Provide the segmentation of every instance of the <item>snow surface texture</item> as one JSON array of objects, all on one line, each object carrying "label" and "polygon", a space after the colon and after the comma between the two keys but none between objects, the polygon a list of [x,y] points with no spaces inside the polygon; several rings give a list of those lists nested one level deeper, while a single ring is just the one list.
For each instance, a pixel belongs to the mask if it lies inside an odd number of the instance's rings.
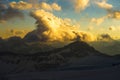
[{"label": "snow surface texture", "polygon": [[[102,57],[98,56],[90,56],[82,58],[76,62],[69,65],[64,66],[60,69],[56,69],[52,71],[53,70],[49,71],[45,71],[39,72],[40,71],[30,72],[16,73],[10,74],[8,73],[14,69],[16,66],[12,64],[6,64],[2,62],[0,62],[0,74],[1,72],[0,80],[120,80],[120,66],[119,64],[120,60],[115,59],[111,58]],[[5,72],[9,72],[7,73]]]}]

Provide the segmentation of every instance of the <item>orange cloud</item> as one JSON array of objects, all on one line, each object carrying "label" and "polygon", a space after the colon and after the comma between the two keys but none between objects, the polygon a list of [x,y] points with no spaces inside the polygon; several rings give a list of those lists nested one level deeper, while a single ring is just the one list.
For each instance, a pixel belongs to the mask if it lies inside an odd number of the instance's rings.
[{"label": "orange cloud", "polygon": [[74,3],[74,7],[76,12],[82,11],[83,10],[87,8],[89,4],[89,0],[75,0],[73,1]]},{"label": "orange cloud", "polygon": [[49,4],[45,2],[37,3],[32,3],[21,1],[17,2],[13,2],[9,3],[10,7],[14,9],[22,10],[33,9],[42,9],[50,11],[56,10],[54,11],[60,11],[61,10],[61,6],[60,6],[56,3]]},{"label": "orange cloud", "polygon": [[52,3],[51,8],[52,6],[53,10],[60,11],[62,9],[61,6],[60,6],[56,3]]},{"label": "orange cloud", "polygon": [[35,18],[37,20],[36,25],[37,23],[37,29],[32,32],[31,33],[26,35],[26,37],[31,35],[32,38],[32,35],[36,35],[39,39],[39,41],[70,41],[75,40],[79,38],[81,40],[87,41],[91,41],[93,40],[93,36],[91,34],[81,31],[77,26],[70,23],[68,22],[72,20],[68,19],[63,19],[55,16],[51,13],[44,10],[35,10],[37,11],[33,11],[31,14],[31,16]]},{"label": "orange cloud", "polygon": [[10,7],[16,9],[22,10],[31,9],[32,8],[32,4],[22,1],[18,2],[17,4],[17,2],[13,2],[9,3]]}]

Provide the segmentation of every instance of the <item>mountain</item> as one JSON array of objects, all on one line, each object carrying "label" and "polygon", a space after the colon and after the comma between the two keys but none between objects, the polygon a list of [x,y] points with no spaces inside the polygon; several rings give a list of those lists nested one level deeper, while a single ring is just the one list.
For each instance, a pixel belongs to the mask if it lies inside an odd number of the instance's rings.
[{"label": "mountain", "polygon": [[[101,55],[107,56],[105,54],[101,53],[93,48],[93,47],[90,46],[86,43],[82,41],[75,41],[75,42],[68,44],[68,45],[61,48],[58,48],[48,52],[44,52],[50,54],[55,54],[63,56],[65,58],[71,58],[73,57],[78,58],[76,57],[80,58],[78,57],[84,57],[92,55],[99,55],[103,56]],[[39,54],[38,52],[37,54]]]},{"label": "mountain", "polygon": [[39,36],[38,38],[37,34],[35,30],[33,31],[28,33],[24,38],[25,41],[28,42],[33,42],[40,41]]},{"label": "mountain", "polygon": [[27,42],[23,39],[19,37],[15,36],[13,37],[11,37],[7,39],[0,39],[0,52],[4,52],[8,51],[9,52],[13,52],[19,54],[30,54],[38,52],[41,52],[49,50],[54,49],[53,45],[52,47],[50,43],[36,42]]},{"label": "mountain", "polygon": [[[72,76],[73,75],[72,71],[73,72],[75,72],[76,76],[79,75],[76,73],[88,72],[92,74],[95,71],[98,75],[100,71],[101,73],[99,74],[102,74],[107,71],[112,73],[112,70],[116,70],[115,71],[119,70],[120,62],[120,60],[118,56],[109,56],[99,52],[92,47],[87,44],[87,43],[80,41],[76,41],[72,43],[71,43],[66,46],[49,51],[43,52],[39,52],[32,54],[24,54],[22,53],[20,54],[7,51],[1,52],[0,57],[0,75],[4,76],[2,78],[0,77],[0,79],[6,79],[6,77],[12,80],[15,76],[16,79],[14,80],[18,80],[18,78],[23,78],[23,80],[24,80],[25,77],[29,80],[30,76],[29,77],[29,78],[26,76],[31,75],[34,79],[33,80],[38,78],[39,79],[41,80],[39,76],[35,76],[38,75],[38,74],[42,76],[44,73],[44,76],[48,76],[50,72],[50,74],[51,74],[55,73],[57,77],[63,74],[65,75],[63,76],[68,76],[64,73],[68,73],[71,72],[70,75]],[[47,77],[42,77],[42,79],[45,79]],[[75,76],[71,79],[74,80]],[[81,79],[79,76],[78,80]],[[25,72],[25,76],[22,75],[24,75],[24,71]],[[55,77],[57,80],[59,79]],[[62,75],[61,77],[63,77]]]},{"label": "mountain", "polygon": [[1,40],[0,41],[0,51],[9,51],[14,52],[23,47],[27,47],[27,45],[20,37],[14,36],[15,37],[11,37],[7,39]]},{"label": "mountain", "polygon": [[[48,56],[52,54],[58,55],[56,54],[61,55],[66,58],[69,57],[83,57],[93,55],[104,55],[104,56],[106,55],[94,49],[93,47],[82,41],[76,41],[74,42],[69,44],[63,47],[54,49],[52,50],[42,52],[38,52],[33,54],[26,54],[28,53],[23,54],[25,53],[17,54],[17,52],[14,52],[15,55],[19,55],[34,56]],[[3,51],[0,53],[4,53],[4,55],[9,54],[9,55],[13,55],[8,53],[13,53],[9,51]],[[42,45],[43,47],[45,46],[43,45]]]},{"label": "mountain", "polygon": [[[46,70],[48,69],[57,67],[62,66],[66,64],[74,62],[81,58],[83,58],[89,56],[108,56],[106,55],[101,53],[96,50],[92,47],[87,44],[87,43],[80,41],[76,41],[68,45],[61,48],[59,48],[49,51],[43,52],[39,52],[32,54],[26,54],[22,53],[20,54],[7,51],[0,52],[1,53],[0,56],[0,60],[6,63],[14,64],[20,68],[24,69],[25,71],[28,70],[28,71],[31,70],[35,69],[38,70]],[[18,65],[22,65],[22,67],[21,67]]]},{"label": "mountain", "polygon": [[89,44],[95,48],[96,50],[100,51],[109,55],[115,55],[120,54],[120,41],[118,40],[113,40],[109,41],[100,41],[90,42]]}]

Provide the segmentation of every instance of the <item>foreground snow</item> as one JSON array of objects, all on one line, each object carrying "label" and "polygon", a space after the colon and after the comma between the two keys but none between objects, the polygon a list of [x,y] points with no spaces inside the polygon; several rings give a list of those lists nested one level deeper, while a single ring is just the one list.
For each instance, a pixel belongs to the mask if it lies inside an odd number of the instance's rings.
[{"label": "foreground snow", "polygon": [[111,58],[107,57],[95,56],[89,56],[87,57],[79,59],[77,62],[72,63],[68,65],[66,65],[57,69],[52,70],[48,71],[39,72],[39,71],[30,72],[14,73],[9,73],[12,72],[14,69],[15,71],[16,65],[11,64],[7,64],[0,62],[1,66],[0,67],[0,74],[1,72],[0,80],[120,80],[120,63],[119,65],[120,60],[118,59]]},{"label": "foreground snow", "polygon": [[72,70],[60,71],[56,71],[40,72],[33,72],[29,73],[15,74],[7,75],[3,77],[5,77],[9,80],[120,80],[120,66],[116,66],[118,67],[113,67],[101,69],[91,70]]}]

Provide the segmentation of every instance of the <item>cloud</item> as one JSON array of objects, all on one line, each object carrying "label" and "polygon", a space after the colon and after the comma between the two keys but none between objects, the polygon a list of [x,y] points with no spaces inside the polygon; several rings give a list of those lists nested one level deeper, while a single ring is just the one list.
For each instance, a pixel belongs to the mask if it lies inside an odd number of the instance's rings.
[{"label": "cloud", "polygon": [[120,31],[120,26],[119,27],[118,25],[117,30]]},{"label": "cloud", "polygon": [[54,11],[52,10],[58,11],[62,10],[61,6],[60,6],[56,3],[49,4],[45,2],[41,2],[40,4],[33,5],[37,7],[36,8],[42,9],[50,11]]},{"label": "cloud", "polygon": [[108,17],[109,18],[118,19],[119,21],[120,17],[120,11],[116,11],[112,10],[110,12],[109,10]]},{"label": "cloud", "polygon": [[2,10],[7,9],[7,5],[0,3],[0,10]]},{"label": "cloud", "polygon": [[100,41],[110,41],[114,39],[108,34],[102,34],[98,36],[97,40]]},{"label": "cloud", "polygon": [[56,3],[49,4],[45,2],[40,2],[42,3],[37,2],[39,3],[33,2],[33,3],[21,1],[17,2],[13,2],[9,3],[10,7],[16,9],[21,10],[34,9],[42,9],[50,11],[56,10],[54,11],[60,11],[61,10],[61,6],[60,6]]},{"label": "cloud", "polygon": [[[95,0],[95,4],[97,4],[97,6],[106,10],[107,11],[107,15],[104,17],[114,19],[118,19],[119,21],[120,17],[120,11],[119,10],[115,10],[113,9],[113,5],[108,3],[107,4],[107,0],[101,0],[103,1]],[[105,18],[101,19],[103,18],[99,19],[94,19],[93,17],[93,22],[97,22],[96,23],[98,22],[98,24],[103,22],[103,21]]]},{"label": "cloud", "polygon": [[54,11],[52,10],[58,11],[62,10],[61,6],[60,6],[56,3],[49,4],[45,2],[37,3],[33,3],[21,1],[17,2],[10,2],[9,5],[2,3],[0,3],[0,23],[5,23],[5,22],[15,18],[23,19],[24,17],[24,13],[23,15],[22,10],[34,9],[38,8],[39,9],[43,9],[49,11]]},{"label": "cloud", "polygon": [[95,28],[93,26],[89,26],[88,29],[90,31],[91,31]]},{"label": "cloud", "polygon": [[120,19],[120,11],[119,10],[115,10],[113,9],[113,5],[108,3],[107,4],[107,0],[103,0],[100,2],[101,1],[97,1],[94,3],[98,5],[96,6],[100,6],[99,7],[107,10],[108,14],[106,16],[107,18]]},{"label": "cloud", "polygon": [[92,18],[91,21],[93,23],[97,23],[95,24],[99,25],[104,22],[104,21],[107,17],[105,15],[104,17],[98,18]]},{"label": "cloud", "polygon": [[29,34],[27,34],[25,38],[26,38],[28,35],[30,40],[30,34],[31,36],[35,35],[34,36],[36,35],[39,39],[39,41],[70,41],[75,40],[79,38],[79,39],[89,41],[93,40],[93,37],[88,33],[80,31],[80,30],[77,26],[70,24],[72,23],[67,23],[71,20],[69,19],[63,19],[55,16],[51,13],[44,10],[35,10],[37,11],[33,11],[31,14],[31,16],[37,20],[36,22],[37,26],[37,29],[33,31]]},{"label": "cloud", "polygon": [[6,31],[6,35],[11,36],[18,36],[22,38],[29,32],[28,30],[24,30],[14,29],[9,29]]},{"label": "cloud", "polygon": [[120,26],[110,26],[109,29],[111,31],[120,31]]},{"label": "cloud", "polygon": [[46,2],[42,2],[40,5],[40,6],[42,9],[52,11],[52,9],[51,5],[47,4]]},{"label": "cloud", "polygon": [[32,8],[32,4],[22,1],[18,2],[17,4],[17,2],[13,2],[9,3],[10,7],[14,9],[22,10],[31,9]]},{"label": "cloud", "polygon": [[11,29],[10,32],[11,33],[14,35],[20,35],[25,33],[25,31],[23,30],[19,30]]},{"label": "cloud", "polygon": [[4,23],[9,20],[16,18],[18,18],[23,19],[24,17],[23,13],[21,11],[11,8],[11,7],[4,4],[0,3],[0,23]]},{"label": "cloud", "polygon": [[108,10],[113,8],[113,5],[106,2],[106,0],[104,0],[100,2],[97,1],[96,4],[101,8]]},{"label": "cloud", "polygon": [[0,23],[3,23],[1,24],[6,23],[6,21],[1,19],[0,18]]},{"label": "cloud", "polygon": [[61,6],[60,6],[56,3],[52,3],[51,8],[52,6],[53,10],[60,11],[62,9]]},{"label": "cloud", "polygon": [[83,10],[87,8],[89,4],[89,0],[74,0],[74,7],[76,12],[82,11]]},{"label": "cloud", "polygon": [[114,26],[110,26],[109,29],[111,31],[112,31],[116,30]]}]

